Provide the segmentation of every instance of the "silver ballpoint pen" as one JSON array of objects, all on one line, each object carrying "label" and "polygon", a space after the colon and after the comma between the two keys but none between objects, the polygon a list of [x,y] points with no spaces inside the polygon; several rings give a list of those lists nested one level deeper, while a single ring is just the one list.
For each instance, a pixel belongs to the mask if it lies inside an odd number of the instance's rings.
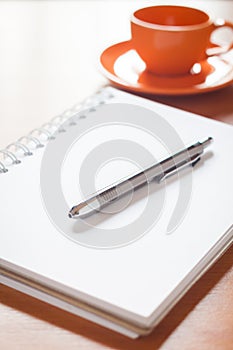
[{"label": "silver ballpoint pen", "polygon": [[80,218],[88,216],[93,213],[102,209],[113,201],[118,199],[127,193],[140,187],[145,184],[154,180],[158,182],[175,173],[180,169],[188,165],[195,165],[199,161],[204,149],[213,141],[212,137],[208,137],[202,141],[197,142],[167,158],[130,177],[108,187],[108,189],[103,189],[85,201],[73,207],[68,214],[70,218]]}]

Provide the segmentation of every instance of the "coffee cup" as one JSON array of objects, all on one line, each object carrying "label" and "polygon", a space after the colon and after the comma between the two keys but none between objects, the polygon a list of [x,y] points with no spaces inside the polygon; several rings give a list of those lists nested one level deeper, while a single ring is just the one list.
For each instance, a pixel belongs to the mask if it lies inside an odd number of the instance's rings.
[{"label": "coffee cup", "polygon": [[[169,75],[188,74],[194,65],[210,56],[207,52],[209,48],[213,47],[211,40],[212,33],[218,28],[226,26],[233,29],[233,23],[220,19],[213,21],[208,14],[198,9],[191,8],[189,7],[164,5],[166,6],[155,6],[139,9],[131,16],[131,23],[132,45],[146,65],[147,70],[159,75]],[[219,47],[212,54],[220,54],[229,50],[233,47],[232,43],[227,48]]]}]

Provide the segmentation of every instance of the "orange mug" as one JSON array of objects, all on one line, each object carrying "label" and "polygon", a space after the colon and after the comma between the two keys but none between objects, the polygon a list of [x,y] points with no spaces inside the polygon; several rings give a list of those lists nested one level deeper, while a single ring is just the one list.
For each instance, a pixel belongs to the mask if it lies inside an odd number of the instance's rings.
[{"label": "orange mug", "polygon": [[[207,13],[197,9],[180,6],[168,6],[155,6],[139,9],[131,16],[131,23],[132,43],[134,48],[145,63],[148,70],[159,75],[168,75],[185,74],[189,72],[195,63],[197,63],[208,57],[207,49],[213,47],[213,43],[211,43],[210,38],[214,30],[221,27],[226,26],[233,29],[233,23],[220,19],[215,22],[211,20]],[[211,54],[218,54],[229,51],[233,46],[232,44],[226,48],[220,47]]]}]

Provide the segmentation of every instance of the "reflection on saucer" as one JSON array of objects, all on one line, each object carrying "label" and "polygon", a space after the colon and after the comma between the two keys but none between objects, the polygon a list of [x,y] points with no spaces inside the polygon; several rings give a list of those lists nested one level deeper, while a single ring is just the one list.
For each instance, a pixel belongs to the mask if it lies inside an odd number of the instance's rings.
[{"label": "reflection on saucer", "polygon": [[125,53],[119,56],[116,60],[114,64],[114,69],[115,75],[122,79],[124,81],[131,85],[137,85],[139,82],[139,78],[146,69],[146,66],[142,59],[139,56],[135,50],[130,50]]},{"label": "reflection on saucer", "polygon": [[133,48],[131,42],[127,41],[112,46],[103,52],[100,59],[102,67],[107,78],[117,85],[129,90],[147,93],[172,95],[181,94],[192,94],[215,90],[231,84],[233,81],[233,51],[221,56],[214,56],[194,65],[189,74],[169,76],[160,76],[148,71],[145,64]]}]

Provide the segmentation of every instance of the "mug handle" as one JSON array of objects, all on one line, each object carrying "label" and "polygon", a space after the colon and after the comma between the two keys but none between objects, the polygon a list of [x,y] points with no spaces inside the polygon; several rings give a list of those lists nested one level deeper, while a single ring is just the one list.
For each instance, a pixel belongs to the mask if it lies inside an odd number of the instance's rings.
[{"label": "mug handle", "polygon": [[[207,53],[207,57],[209,57],[226,53],[232,49],[233,47],[233,42],[229,45],[221,46],[210,42],[210,46],[211,45],[207,50],[206,55]],[[223,19],[219,19],[214,23],[212,24],[213,30],[212,28],[212,33],[216,30],[220,28],[227,27],[232,29],[233,32],[233,23],[226,21]]]}]

